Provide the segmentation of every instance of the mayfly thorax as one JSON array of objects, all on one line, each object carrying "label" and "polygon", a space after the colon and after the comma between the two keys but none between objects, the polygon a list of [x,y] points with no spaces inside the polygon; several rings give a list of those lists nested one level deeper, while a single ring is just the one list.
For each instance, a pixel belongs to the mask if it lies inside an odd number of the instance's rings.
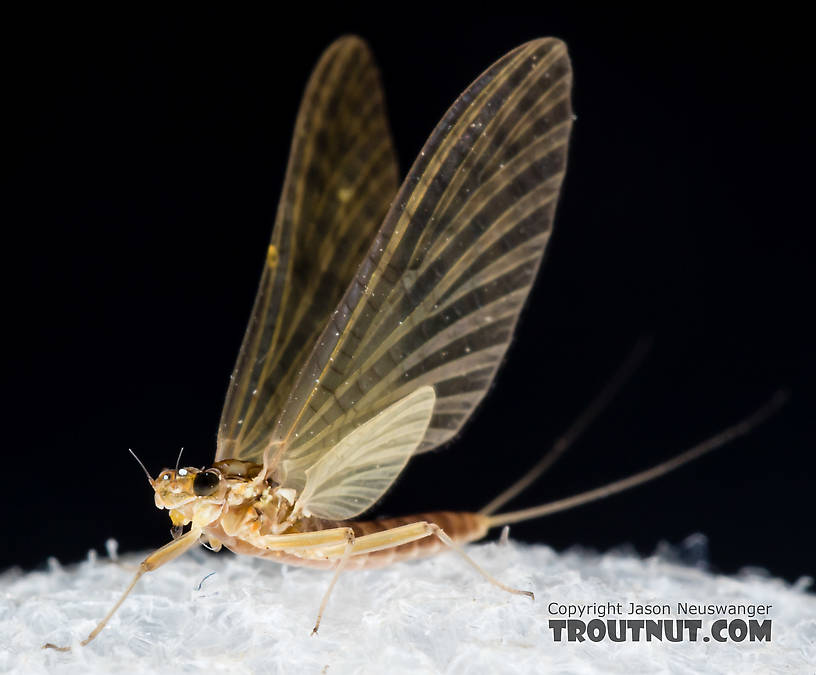
[{"label": "mayfly thorax", "polygon": [[401,187],[377,69],[366,44],[356,37],[342,37],[325,50],[309,80],[298,115],[283,190],[253,310],[230,383],[219,427],[215,460],[211,467],[166,469],[151,481],[157,507],[169,510],[175,538],[147,557],[117,603],[81,645],[94,639],[142,576],[199,545],[333,571],[313,628],[316,632],[333,587],[342,570],[378,566],[451,549],[499,588],[532,598],[532,592],[513,588],[487,574],[459,546],[484,537],[490,529],[552,513],[614,494],[662,475],[748,431],[780,405],[785,395],[779,394],[745,420],[672,459],[633,476],[557,502],[504,514],[494,513],[541,474],[601,410],[644,354],[641,345],[581,417],[530,472],[477,513],[437,512],[388,519],[356,520],[383,496],[414,454],[434,449],[455,437],[491,386],[539,268],[548,241],[565,168],[571,124],[571,67],[564,42],[550,38],[531,41],[509,52],[479,76],[454,103],[432,133]]}]

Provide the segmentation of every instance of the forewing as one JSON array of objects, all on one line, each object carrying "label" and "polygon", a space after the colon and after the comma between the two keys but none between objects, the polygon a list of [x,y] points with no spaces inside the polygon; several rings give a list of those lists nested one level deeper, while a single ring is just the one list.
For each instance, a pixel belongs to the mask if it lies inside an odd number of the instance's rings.
[{"label": "forewing", "polygon": [[368,47],[357,37],[337,39],[324,53],[309,80],[298,115],[283,191],[257,296],[231,380],[219,428],[216,460],[235,457],[258,462],[283,404],[315,343],[352,279],[397,190],[397,163],[388,127],[379,76]]},{"label": "forewing", "polygon": [[393,404],[348,434],[305,472],[305,485],[296,506],[302,513],[328,519],[343,520],[357,516],[375,503],[391,485],[421,442],[428,428],[434,407],[435,395],[432,387],[424,386]]},{"label": "forewing", "polygon": [[437,397],[434,415],[418,451],[428,450],[449,440],[458,432],[485,394],[504,355],[548,242],[565,166],[572,116],[570,104],[571,71],[565,45],[554,38],[529,42],[506,55],[485,72],[457,100],[434,131],[411,170],[353,281],[320,337],[286,404],[272,440],[280,441],[271,462],[277,480],[302,490],[307,469],[356,427],[423,385],[433,385]]}]

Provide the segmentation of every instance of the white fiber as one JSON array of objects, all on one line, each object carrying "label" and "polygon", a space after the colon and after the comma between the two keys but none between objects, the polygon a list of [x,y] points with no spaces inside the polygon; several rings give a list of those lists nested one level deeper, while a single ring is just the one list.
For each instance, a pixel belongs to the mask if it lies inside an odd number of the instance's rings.
[{"label": "white fiber", "polygon": [[[327,572],[287,567],[224,552],[216,557],[197,550],[144,577],[106,629],[88,646],[66,654],[40,648],[45,641],[75,644],[89,633],[127,584],[141,557],[127,554],[116,561],[91,555],[85,563],[65,568],[52,560],[49,570],[29,573],[12,570],[0,575],[0,673],[328,673],[365,673],[393,675],[410,673],[812,673],[816,668],[816,598],[807,592],[807,578],[793,585],[754,571],[729,578],[673,562],[665,552],[647,559],[616,553],[597,555],[575,550],[560,554],[545,546],[527,546],[511,542],[469,546],[467,552],[490,573],[506,583],[536,592],[536,601],[502,592],[479,576],[454,553],[376,570],[343,573],[329,604],[318,636],[309,636],[317,609],[330,578]],[[629,603],[714,603],[771,605],[772,629],[771,642],[566,642],[555,642],[548,624],[550,604]],[[703,617],[703,636],[716,617]]]}]

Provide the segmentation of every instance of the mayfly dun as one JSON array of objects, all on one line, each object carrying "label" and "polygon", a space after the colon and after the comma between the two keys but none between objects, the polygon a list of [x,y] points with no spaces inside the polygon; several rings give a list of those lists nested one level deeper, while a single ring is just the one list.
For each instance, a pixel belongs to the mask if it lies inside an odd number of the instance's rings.
[{"label": "mayfly dun", "polygon": [[215,460],[211,467],[166,469],[150,480],[157,508],[169,510],[174,539],[144,559],[122,596],[81,645],[94,640],[142,576],[201,544],[289,564],[333,571],[313,626],[316,631],[341,570],[375,567],[451,549],[500,589],[533,598],[531,591],[516,589],[489,575],[460,547],[498,527],[548,514],[614,494],[659,476],[748,431],[782,403],[779,394],[745,420],[668,461],[633,476],[563,500],[520,511],[495,513],[541,474],[601,409],[643,353],[639,349],[578,421],[532,471],[477,513],[439,512],[363,521],[354,520],[379,501],[414,455],[441,446],[456,436],[487,392],[502,361],[546,248],[564,173],[571,125],[571,68],[564,42],[552,38],[533,40],[509,52],[478,77],[453,104],[429,138],[401,187],[377,70],[366,44],[356,37],[342,37],[325,50],[309,80],[298,115],[282,195],[253,310],[231,379],[218,431]]}]

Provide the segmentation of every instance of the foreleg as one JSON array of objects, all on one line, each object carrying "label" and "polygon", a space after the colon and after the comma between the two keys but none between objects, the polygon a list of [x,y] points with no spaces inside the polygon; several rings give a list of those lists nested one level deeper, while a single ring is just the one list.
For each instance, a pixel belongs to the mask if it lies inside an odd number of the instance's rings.
[{"label": "foreleg", "polygon": [[[136,574],[118,601],[85,640],[80,642],[80,646],[85,646],[95,638],[104,628],[107,623],[124,601],[143,574],[154,570],[178,557],[197,544],[202,533],[201,529],[195,528],[152,553],[142,561]],[[48,642],[42,647],[63,651],[70,651],[70,646],[60,647]]]}]

